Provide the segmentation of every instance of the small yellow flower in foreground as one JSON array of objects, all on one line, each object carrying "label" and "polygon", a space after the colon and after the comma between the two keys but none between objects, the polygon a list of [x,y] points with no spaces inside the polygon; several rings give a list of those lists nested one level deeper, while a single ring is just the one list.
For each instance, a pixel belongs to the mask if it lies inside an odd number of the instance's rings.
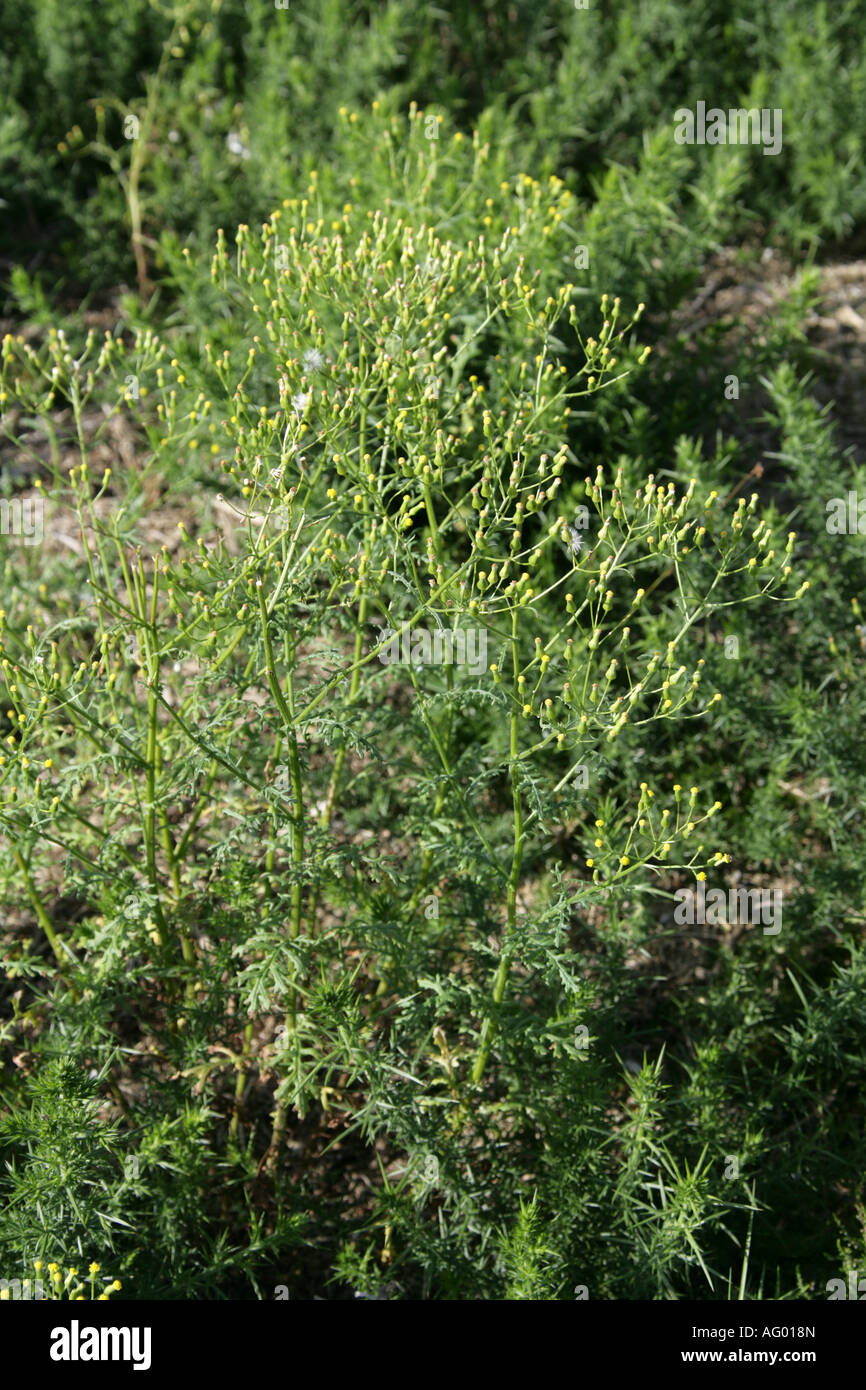
[{"label": "small yellow flower in foreground", "polygon": [[99,1272],[100,1268],[99,1263],[95,1262],[91,1262],[89,1266],[89,1273],[92,1274]]},{"label": "small yellow flower in foreground", "polygon": [[596,839],[594,842],[595,847],[599,848],[603,847],[603,843],[602,839]]},{"label": "small yellow flower in foreground", "polygon": [[110,1287],[117,1291],[121,1290],[122,1286],[121,1281],[115,1279]]},{"label": "small yellow flower in foreground", "polygon": [[585,862],[588,867],[594,867],[594,862],[593,858],[587,858]]},{"label": "small yellow flower in foreground", "polygon": [[706,881],[706,873],[702,871],[696,875],[698,881]]},{"label": "small yellow flower in foreground", "polygon": [[682,790],[681,784],[674,784],[673,789],[674,793],[677,794]]},{"label": "small yellow flower in foreground", "polygon": [[621,866],[627,866],[630,862],[629,856],[621,856],[619,861]]},{"label": "small yellow flower in foreground", "polygon": [[34,1263],[34,1268],[39,1272],[43,1267],[43,1262],[40,1260],[36,1260]]}]

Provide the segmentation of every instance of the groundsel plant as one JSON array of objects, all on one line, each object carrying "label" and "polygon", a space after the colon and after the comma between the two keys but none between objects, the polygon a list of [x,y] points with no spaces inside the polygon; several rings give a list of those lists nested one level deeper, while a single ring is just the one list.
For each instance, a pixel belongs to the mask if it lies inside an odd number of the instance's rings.
[{"label": "groundsel plant", "polygon": [[12,1280],[0,1279],[0,1300],[99,1301],[108,1301],[113,1293],[122,1289],[121,1281],[100,1276],[100,1264],[95,1261],[89,1262],[86,1281],[74,1265],[67,1266],[65,1275],[60,1264],[55,1261],[46,1263],[36,1259],[33,1263],[34,1279]]},{"label": "groundsel plant", "polygon": [[[53,431],[56,411],[72,424],[73,467],[53,448],[36,479],[46,499],[46,530],[73,532],[49,591],[30,553],[28,579],[3,589],[0,798],[5,876],[28,904],[54,962],[32,937],[8,968],[52,990],[58,1018],[91,1054],[113,1057],[120,1008],[141,1021],[127,1047],[155,1049],[167,1075],[205,1109],[226,1161],[280,1175],[288,1131],[317,1107],[370,1138],[384,1132],[410,1157],[402,1178],[383,1175],[381,1260],[394,1261],[394,1227],[436,1188],[442,1213],[459,1211],[467,1181],[455,1154],[475,1134],[507,1136],[524,1102],[507,1081],[516,1048],[582,1065],[595,991],[568,939],[571,926],[676,872],[696,875],[726,859],[698,786],[642,787],[636,805],[610,805],[598,777],[617,746],[651,738],[653,726],[722,717],[691,635],[698,624],[730,603],[793,599],[792,534],[780,541],[749,501],[654,479],[627,488],[620,465],[587,477],[580,465],[580,421],[595,397],[645,360],[616,297],[577,317],[575,288],[532,266],[569,199],[522,178],[492,200],[491,229],[467,235],[459,218],[394,210],[326,212],[316,191],[279,209],[261,229],[220,238],[209,270],[187,263],[191,325],[69,343],[56,331],[39,347],[8,337],[2,346],[2,399]],[[490,667],[382,665],[383,629],[483,633]],[[87,421],[95,403],[136,428],[137,458],[105,468]],[[174,534],[149,542],[148,516],[162,487]],[[490,1199],[497,1162],[478,1159],[477,1202]],[[71,884],[81,908],[71,921],[55,905]],[[129,1119],[121,1072],[115,1064],[110,1095]],[[557,860],[552,848],[567,823],[573,852]],[[271,1097],[268,1124],[250,1100],[258,1087]]]}]

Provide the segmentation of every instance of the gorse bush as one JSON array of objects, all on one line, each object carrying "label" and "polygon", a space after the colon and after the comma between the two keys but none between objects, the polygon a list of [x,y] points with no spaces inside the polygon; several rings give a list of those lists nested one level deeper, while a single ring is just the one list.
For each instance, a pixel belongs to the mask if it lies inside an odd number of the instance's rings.
[{"label": "gorse bush", "polygon": [[[631,474],[634,465],[581,470],[583,420],[647,358],[616,297],[579,316],[555,246],[572,202],[560,183],[523,176],[492,193],[491,151],[480,134],[431,152],[419,112],[405,124],[383,116],[380,157],[399,166],[384,211],[333,204],[313,173],[309,189],[203,262],[177,257],[185,322],[103,340],[51,330],[40,347],[10,336],[3,343],[3,406],[38,421],[55,446],[38,471],[46,538],[69,536],[49,593],[34,549],[8,561],[2,634],[4,734],[0,773],[7,890],[28,905],[35,929],[3,963],[24,985],[5,1036],[38,1036],[40,1051],[72,1061],[34,1078],[33,1123],[4,1132],[16,1155],[2,1182],[17,1214],[3,1233],[8,1258],[43,1256],[68,1226],[67,1250],[95,1245],[153,1297],[290,1283],[303,1297],[331,1276],[372,1297],[385,1285],[413,1297],[723,1297],[747,1278],[738,1252],[757,1208],[752,1184],[727,1181],[724,1147],[670,1141],[661,1060],[623,1070],[621,1008],[642,930],[634,903],[729,858],[714,829],[722,803],[705,792],[685,751],[663,784],[613,787],[611,768],[724,718],[697,636],[718,612],[793,601],[808,587],[792,569],[793,536],[775,531],[751,499]],[[383,1157],[361,1208],[317,1152],[321,1129]],[[148,532],[157,488],[169,517],[195,477],[206,487],[166,539]],[[135,442],[110,468],[98,459],[122,426]],[[97,1090],[113,1097],[118,1119],[97,1118]],[[52,419],[78,444],[72,467]]]},{"label": "gorse bush", "polygon": [[[622,283],[605,280],[606,265],[592,263],[599,290],[648,297],[635,278],[654,268],[665,281],[690,268],[696,276],[711,231],[717,244],[749,227],[795,246],[848,234],[865,215],[866,182],[856,136],[863,126],[866,83],[858,7],[786,1],[756,15],[752,5],[711,3],[698,11],[671,0],[628,0],[611,11],[597,4],[577,11],[572,0],[512,4],[506,16],[493,1],[420,8],[407,0],[369,7],[354,0],[294,1],[288,9],[236,0],[184,0],[159,6],[140,0],[94,9],[47,0],[6,0],[4,15],[20,42],[0,59],[0,168],[7,211],[4,250],[33,273],[75,297],[137,278],[146,299],[157,277],[165,296],[163,237],[178,237],[204,251],[218,227],[261,221],[309,169],[339,163],[341,105],[355,110],[377,100],[400,112],[412,101],[447,110],[464,134],[486,116],[512,166],[558,173],[589,209],[597,207],[608,254],[629,257]],[[772,160],[738,149],[681,148],[660,164],[660,148],[672,144],[673,113],[700,100],[726,108],[769,107],[784,111],[784,149]],[[14,254],[15,227],[27,226],[27,255]],[[617,213],[624,219],[620,250],[612,233]],[[343,61],[350,34],[352,62]]]}]

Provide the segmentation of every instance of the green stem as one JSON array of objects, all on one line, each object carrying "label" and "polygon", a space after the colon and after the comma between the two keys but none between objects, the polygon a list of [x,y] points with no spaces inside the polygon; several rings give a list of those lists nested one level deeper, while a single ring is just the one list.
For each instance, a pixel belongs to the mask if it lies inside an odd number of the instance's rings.
[{"label": "green stem", "polygon": [[70,962],[64,952],[60,940],[43,905],[31,873],[18,849],[13,849],[13,856],[16,864],[24,880],[26,891],[38,921],[48,940],[58,964],[65,970]]},{"label": "green stem", "polygon": [[[347,751],[345,742],[337,752],[320,819],[320,827],[326,831],[330,825],[335,807]],[[348,695],[348,708],[352,707],[357,698],[360,686],[360,661],[362,653],[363,631],[367,616],[367,595],[363,594],[360,601],[358,616],[358,629],[355,637],[353,672]],[[318,906],[319,886],[318,881],[314,886],[311,894],[310,911],[310,921],[314,925]]]},{"label": "green stem", "polygon": [[[261,622],[268,685],[283,723],[288,746],[289,762],[293,794],[293,814],[291,822],[291,849],[294,874],[291,895],[290,939],[295,940],[299,936],[303,907],[303,898],[300,871],[304,856],[304,832],[303,787],[299,753],[295,729],[294,692],[290,662],[287,680],[288,704],[277,679],[268,623],[268,614],[263,592],[262,582],[258,579],[256,589]],[[275,1110],[268,1162],[269,1170],[274,1171],[286,1124],[288,1103],[284,1098],[278,1100]],[[290,992],[287,1011],[288,1028],[294,1032],[297,1024],[297,995],[294,986]],[[303,1098],[298,1098],[297,1105],[299,1116],[304,1117]]]},{"label": "green stem", "polygon": [[519,765],[518,761],[520,705],[518,643],[518,606],[512,608],[512,711],[510,723],[510,770],[513,800],[513,849],[511,870],[507,886],[506,911],[506,926],[503,934],[500,960],[494,980],[492,997],[493,1010],[483,1021],[478,1053],[472,1075],[473,1083],[479,1084],[485,1071],[495,1025],[495,1014],[501,1005],[507,983],[509,963],[508,947],[515,927],[517,895],[523,856],[523,813],[519,782]]},{"label": "green stem", "polygon": [[239,1124],[240,1110],[245,1084],[254,1026],[251,1020],[247,1025],[244,1032],[242,1059],[237,1066],[237,1075],[235,1087],[233,1111],[229,1129],[228,1141],[230,1149],[235,1149]]},{"label": "green stem", "polygon": [[157,706],[153,694],[148,691],[148,719],[146,784],[143,831],[145,843],[146,865],[148,879],[156,900],[156,913],[160,947],[165,944],[166,928],[159,895],[159,882],[156,859],[156,812],[155,808],[156,786]]},{"label": "green stem", "polygon": [[[150,632],[145,639],[148,669],[147,690],[147,714],[146,781],[143,828],[147,876],[155,899],[155,913],[160,947],[164,947],[167,936],[167,926],[162,909],[159,879],[156,856],[156,803],[158,747],[158,707],[155,691],[158,681],[158,655],[155,649],[150,650]],[[140,563],[138,578],[140,617],[145,621],[145,600],[146,594],[143,570]],[[157,602],[158,572],[154,566],[154,582],[153,605]]]}]

